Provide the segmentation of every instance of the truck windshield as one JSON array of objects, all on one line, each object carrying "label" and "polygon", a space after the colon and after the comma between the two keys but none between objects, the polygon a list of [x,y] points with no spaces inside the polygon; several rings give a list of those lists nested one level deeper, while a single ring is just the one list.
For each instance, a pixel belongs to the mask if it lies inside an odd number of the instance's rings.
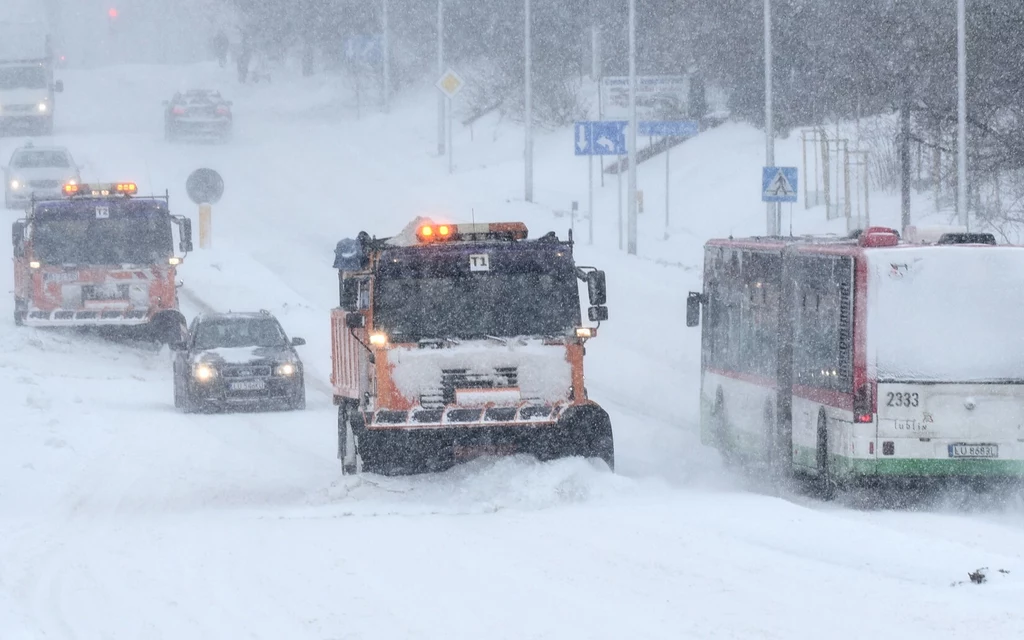
[{"label": "truck windshield", "polygon": [[34,221],[31,236],[34,257],[46,264],[117,265],[127,264],[138,265],[164,264],[173,252],[173,240],[170,220],[166,216],[154,215],[101,219],[60,219],[40,220]]},{"label": "truck windshield", "polygon": [[378,275],[374,295],[374,326],[387,333],[393,341],[413,341],[425,338],[479,338],[489,336],[506,337],[530,335],[560,335],[571,331],[579,322],[579,296],[574,272],[568,263],[546,268],[534,264],[504,271],[454,272],[445,267],[412,269],[392,275]]},{"label": "truck windshield", "polygon": [[48,85],[47,80],[47,76],[43,68],[38,66],[29,66],[27,67],[16,67],[0,68],[0,90],[25,89],[46,89]]}]

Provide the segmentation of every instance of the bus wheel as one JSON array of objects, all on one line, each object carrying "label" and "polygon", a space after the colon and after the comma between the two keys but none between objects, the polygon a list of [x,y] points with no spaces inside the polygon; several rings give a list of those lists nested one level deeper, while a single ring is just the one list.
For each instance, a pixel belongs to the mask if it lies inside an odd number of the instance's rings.
[{"label": "bus wheel", "polygon": [[724,400],[724,395],[720,387],[716,394],[716,399],[711,413],[712,431],[715,445],[726,464],[731,466],[735,461],[735,453],[727,419],[725,415]]},{"label": "bus wheel", "polygon": [[816,459],[817,467],[816,490],[822,500],[831,500],[835,498],[836,486],[835,479],[832,472],[828,451],[828,442],[827,419],[823,411],[819,413],[817,429]]}]

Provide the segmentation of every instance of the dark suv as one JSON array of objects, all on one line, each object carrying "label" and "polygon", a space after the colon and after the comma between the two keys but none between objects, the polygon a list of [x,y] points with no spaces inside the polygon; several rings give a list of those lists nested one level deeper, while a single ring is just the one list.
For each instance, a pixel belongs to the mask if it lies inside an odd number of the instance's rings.
[{"label": "dark suv", "polygon": [[184,340],[174,345],[174,393],[175,407],[186,412],[204,411],[242,406],[272,406],[297,410],[305,408],[305,395],[302,363],[294,347],[306,344],[302,338],[288,338],[277,319],[267,311],[258,312],[203,314],[194,319]]}]

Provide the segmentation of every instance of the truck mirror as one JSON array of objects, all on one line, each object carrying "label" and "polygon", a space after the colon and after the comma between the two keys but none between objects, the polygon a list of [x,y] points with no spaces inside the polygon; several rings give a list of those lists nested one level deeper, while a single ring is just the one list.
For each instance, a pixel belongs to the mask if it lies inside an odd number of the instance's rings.
[{"label": "truck mirror", "polygon": [[346,316],[346,326],[350,329],[355,329],[364,328],[365,324],[365,317],[359,313],[348,313]]},{"label": "truck mirror", "polygon": [[598,270],[588,272],[587,277],[588,292],[591,305],[596,306],[606,305],[606,283],[605,272]]},{"label": "truck mirror", "polygon": [[179,247],[179,251],[186,253],[193,251],[191,219],[185,218],[179,232],[181,236]]},{"label": "truck mirror", "polygon": [[54,86],[54,90],[59,93],[64,91],[64,85],[62,80],[57,80]]},{"label": "truck mirror", "polygon": [[306,342],[304,338],[298,337],[293,337],[291,340],[291,346],[301,346],[306,344]]},{"label": "truck mirror", "polygon": [[591,322],[600,322],[608,320],[608,310],[606,306],[590,306],[588,310],[588,317]]},{"label": "truck mirror", "polygon": [[12,224],[12,244],[15,256],[19,257],[23,256],[25,224],[24,222],[19,221]]},{"label": "truck mirror", "polygon": [[698,326],[700,322],[701,306],[703,295],[697,292],[690,292],[687,297],[686,324],[687,327],[694,327]]}]

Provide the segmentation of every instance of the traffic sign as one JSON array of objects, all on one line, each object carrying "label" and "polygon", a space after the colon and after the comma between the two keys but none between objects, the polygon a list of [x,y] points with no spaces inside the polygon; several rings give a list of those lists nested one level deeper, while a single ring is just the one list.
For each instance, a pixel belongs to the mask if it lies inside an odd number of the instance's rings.
[{"label": "traffic sign", "polygon": [[639,136],[660,137],[692,137],[698,134],[699,130],[699,123],[695,121],[639,121],[637,132]]},{"label": "traffic sign", "polygon": [[575,155],[579,156],[600,155],[626,155],[627,149],[625,132],[628,121],[577,121],[574,127],[574,143]]},{"label": "traffic sign", "polygon": [[454,70],[448,69],[436,83],[435,86],[449,98],[453,98],[464,86],[464,81]]},{"label": "traffic sign", "polygon": [[364,34],[351,36],[346,40],[345,53],[348,60],[357,62],[370,63],[380,60],[382,48],[382,37],[378,34]]},{"label": "traffic sign", "polygon": [[798,172],[797,167],[763,167],[762,184],[762,201],[767,202],[797,202]]},{"label": "traffic sign", "polygon": [[195,204],[214,204],[220,200],[224,191],[224,182],[222,178],[216,171],[206,168],[200,168],[190,174],[186,182],[186,190],[189,197]]}]

